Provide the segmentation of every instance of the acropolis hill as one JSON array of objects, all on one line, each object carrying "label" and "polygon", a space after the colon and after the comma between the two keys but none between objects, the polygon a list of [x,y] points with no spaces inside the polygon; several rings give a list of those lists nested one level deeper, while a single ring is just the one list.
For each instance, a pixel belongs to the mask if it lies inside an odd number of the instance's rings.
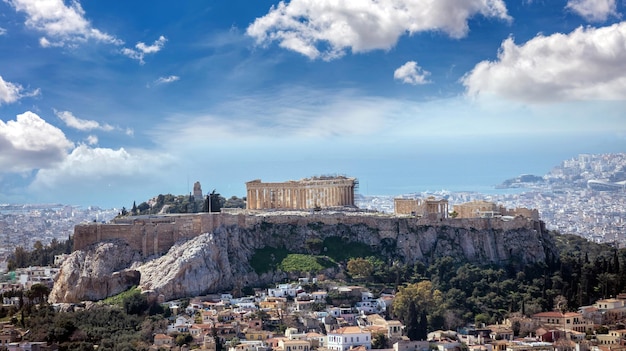
[{"label": "acropolis hill", "polygon": [[[399,235],[405,235],[412,232],[419,232],[421,228],[435,228],[443,230],[449,228],[458,231],[499,233],[504,236],[506,232],[518,230],[531,231],[539,233],[545,231],[541,222],[520,217],[507,221],[494,218],[466,218],[462,219],[442,218],[435,219],[353,212],[332,211],[310,212],[288,211],[274,212],[252,211],[243,211],[231,213],[224,212],[218,213],[178,214],[154,216],[141,216],[115,220],[110,224],[93,223],[76,225],[74,236],[74,250],[82,250],[95,243],[113,240],[122,240],[145,257],[164,254],[178,241],[191,239],[203,233],[211,233],[222,227],[237,227],[241,230],[250,231],[262,230],[271,226],[289,225],[298,227],[331,226],[341,225],[346,227],[365,226],[376,232],[379,240],[388,238],[397,239]],[[495,256],[491,258],[495,263],[510,256],[506,254],[501,257]],[[311,238],[318,235],[310,233]],[[408,253],[405,257],[413,256]]]},{"label": "acropolis hill", "polygon": [[[291,253],[322,254],[325,248],[316,253],[307,243],[314,242],[345,246],[365,244],[381,258],[409,264],[421,261],[427,264],[440,257],[449,256],[456,260],[481,264],[507,265],[514,269],[537,263],[551,263],[559,256],[552,237],[545,229],[541,221],[520,215],[488,218],[448,218],[447,201],[431,199],[405,202],[407,214],[385,214],[360,211],[353,206],[351,179],[340,180],[314,179],[299,184],[287,183],[272,183],[265,188],[260,181],[253,181],[248,194],[253,200],[255,209],[242,209],[211,213],[133,216],[119,218],[108,224],[92,223],[75,226],[74,251],[63,264],[50,296],[50,301],[65,302],[103,299],[135,286],[170,299],[228,290],[238,287],[254,287],[282,280],[286,277],[284,272],[275,271],[265,272],[255,271],[250,262],[254,255],[262,248],[282,248]],[[468,206],[484,214],[493,212],[481,202]],[[329,184],[342,187],[343,191],[336,191]]]},{"label": "acropolis hill", "polygon": [[365,244],[384,257],[406,263],[421,261],[427,264],[440,257],[449,256],[455,259],[480,264],[510,265],[516,269],[530,264],[552,262],[559,256],[552,237],[543,227],[541,222],[520,217],[507,221],[497,218],[458,219],[446,218],[434,219],[365,213],[322,210],[309,212],[287,211],[244,211],[240,213],[212,213],[158,216],[153,218],[131,218],[111,224],[89,224],[77,226],[75,230],[75,250],[63,264],[50,296],[51,301],[66,302],[101,299],[116,294],[133,286],[162,295],[166,300],[211,292],[228,291],[234,287],[259,286],[284,279],[284,273],[278,272],[256,273],[249,262],[258,250],[267,247],[284,248],[293,253],[309,253],[306,243],[312,240],[324,241],[328,238],[340,238],[341,245]]},{"label": "acropolis hill", "polygon": [[[329,176],[307,178],[297,181],[290,181],[278,183],[265,183],[258,180],[247,182],[247,210],[234,213],[211,213],[124,217],[109,224],[90,224],[76,226],[74,237],[74,250],[81,250],[94,243],[115,239],[121,239],[144,256],[164,254],[177,241],[190,239],[200,234],[213,232],[221,226],[237,226],[242,229],[250,230],[264,223],[306,226],[316,222],[326,225],[363,225],[375,229],[381,239],[394,238],[402,228],[426,226],[498,230],[503,231],[524,228],[542,231],[537,212],[516,210],[509,213],[517,220],[509,221],[469,218],[474,213],[492,213],[496,210],[508,215],[505,208],[490,208],[492,204],[476,202],[464,205],[465,210],[459,210],[462,218],[448,219],[448,204],[446,200],[426,199],[396,199],[396,212],[404,217],[374,215],[356,210],[354,203],[354,191],[358,183],[356,179],[343,176]],[[194,185],[194,196],[202,198],[201,185],[197,181]]]}]

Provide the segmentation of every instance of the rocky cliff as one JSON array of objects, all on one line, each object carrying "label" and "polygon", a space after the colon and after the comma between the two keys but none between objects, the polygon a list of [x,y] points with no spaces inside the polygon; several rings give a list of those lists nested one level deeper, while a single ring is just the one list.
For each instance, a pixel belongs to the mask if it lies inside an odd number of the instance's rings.
[{"label": "rocky cliff", "polygon": [[181,239],[164,254],[149,257],[123,240],[114,240],[95,243],[73,252],[63,265],[50,296],[51,302],[74,302],[84,300],[98,300],[117,293],[137,284],[143,289],[170,299],[269,283],[286,277],[280,271],[258,275],[248,263],[256,250],[268,246],[285,248],[292,252],[306,252],[306,240],[340,237],[345,246],[357,242],[369,245],[371,249],[384,255],[410,263],[420,260],[427,263],[441,256],[449,256],[481,264],[507,264],[522,265],[553,260],[559,256],[552,238],[539,223],[520,218],[512,222],[503,222],[497,219],[470,221],[451,220],[432,222],[424,222],[409,218],[363,216],[359,218],[336,216],[285,216],[273,215],[255,219],[252,225],[222,224],[210,232],[187,239]]}]

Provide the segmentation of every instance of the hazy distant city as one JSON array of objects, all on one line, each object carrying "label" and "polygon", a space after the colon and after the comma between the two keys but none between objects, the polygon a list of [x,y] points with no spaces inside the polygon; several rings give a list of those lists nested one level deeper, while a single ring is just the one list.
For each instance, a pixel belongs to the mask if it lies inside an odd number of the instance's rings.
[{"label": "hazy distant city", "polygon": [[[444,190],[433,192],[372,196],[357,195],[355,202],[359,208],[393,214],[394,197],[416,195],[421,197],[434,196],[447,198],[453,211],[453,205],[475,200],[486,200],[500,204],[508,208],[524,207],[538,209],[541,218],[549,229],[557,230],[562,233],[576,234],[597,242],[615,242],[622,245],[626,242],[625,226],[626,216],[626,193],[623,182],[626,178],[626,153],[619,154],[583,155],[564,161],[545,175],[537,177],[527,175],[503,181],[501,185],[494,185],[494,191],[490,194],[474,192],[452,192]],[[83,208],[60,204],[39,204],[17,205],[0,204],[0,238],[4,244],[0,248],[0,262],[4,262],[8,254],[19,246],[30,249],[37,240],[47,245],[54,239],[60,241],[67,240],[76,224],[83,222],[106,222],[117,215],[121,209],[102,209],[98,207]],[[618,185],[607,188],[598,188],[594,186],[595,180]]]}]

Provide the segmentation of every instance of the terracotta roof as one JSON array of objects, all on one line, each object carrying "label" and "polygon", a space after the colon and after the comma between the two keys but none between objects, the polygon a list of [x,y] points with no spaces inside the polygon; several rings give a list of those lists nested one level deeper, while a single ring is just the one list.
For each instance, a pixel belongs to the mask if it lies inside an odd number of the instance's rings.
[{"label": "terracotta roof", "polygon": [[583,316],[579,313],[575,312],[568,312],[564,314],[560,312],[556,311],[550,311],[548,312],[542,312],[534,314],[533,317],[548,317],[557,318],[570,317],[574,317]]},{"label": "terracotta roof", "polygon": [[348,327],[343,327],[335,330],[329,333],[330,334],[349,334],[362,333],[362,331],[359,327],[355,326],[346,326]]}]

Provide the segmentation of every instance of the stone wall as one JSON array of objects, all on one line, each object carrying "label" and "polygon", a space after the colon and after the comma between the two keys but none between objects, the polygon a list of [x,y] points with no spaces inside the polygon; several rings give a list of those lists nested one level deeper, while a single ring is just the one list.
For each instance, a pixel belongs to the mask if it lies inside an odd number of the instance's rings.
[{"label": "stone wall", "polygon": [[444,218],[438,219],[403,217],[362,213],[342,212],[283,212],[279,213],[250,211],[245,213],[210,213],[131,217],[107,224],[95,223],[77,225],[74,230],[74,250],[82,250],[93,244],[105,241],[120,239],[128,243],[130,247],[142,253],[144,257],[166,253],[176,242],[193,238],[203,233],[213,232],[220,227],[238,227],[242,229],[248,229],[264,223],[275,224],[289,224],[304,226],[313,223],[320,223],[326,225],[364,225],[377,230],[381,239],[396,237],[400,227],[433,226],[485,230],[499,230],[530,229],[540,231],[544,230],[542,222],[520,217],[507,221],[495,218]]}]

